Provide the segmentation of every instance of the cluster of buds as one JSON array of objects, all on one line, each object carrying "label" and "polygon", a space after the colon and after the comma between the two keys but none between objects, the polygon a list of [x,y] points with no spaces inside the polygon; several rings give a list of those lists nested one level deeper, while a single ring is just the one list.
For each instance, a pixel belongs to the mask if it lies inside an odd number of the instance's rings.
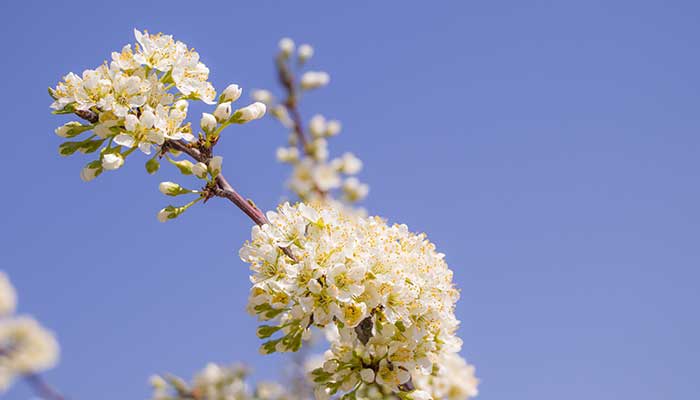
[{"label": "cluster of buds", "polygon": [[[293,169],[288,184],[291,191],[302,201],[322,201],[333,202],[338,198],[349,204],[363,200],[369,192],[369,186],[359,181],[355,176],[362,168],[362,162],[351,153],[346,153],[341,157],[329,158],[328,140],[340,133],[342,126],[338,120],[327,119],[321,114],[314,115],[308,122],[308,134],[304,129],[297,107],[301,94],[308,90],[328,85],[330,78],[326,72],[312,71],[303,72],[299,78],[295,80],[293,57],[295,45],[291,39],[285,38],[279,42],[279,53],[277,59],[277,66],[281,81],[287,93],[286,98],[279,101],[269,90],[255,90],[252,94],[254,100],[265,103],[270,110],[270,114],[291,131],[289,137],[287,146],[278,148],[276,153],[278,161],[291,165]],[[304,66],[313,53],[312,46],[300,45],[297,54],[297,66]],[[342,191],[340,195],[333,195],[336,190]]]},{"label": "cluster of buds", "polygon": [[[263,117],[266,111],[266,105],[259,102],[234,110],[231,104],[240,98],[243,90],[234,83],[225,88],[217,100],[214,88],[208,80],[209,70],[199,59],[199,54],[180,41],[175,41],[170,35],[156,34],[135,30],[137,44],[124,46],[120,52],[113,52],[109,63],[105,62],[94,70],[85,70],[81,76],[70,72],[55,88],[48,89],[54,101],[51,106],[56,114],[74,114],[82,118],[85,122],[71,121],[57,128],[54,133],[63,138],[75,138],[92,133],[86,137],[61,143],[59,153],[66,156],[76,153],[98,153],[97,158],[86,165],[79,174],[84,181],[90,181],[106,171],[120,169],[127,157],[137,149],[148,155],[156,153],[144,164],[148,173],[153,174],[160,168],[160,160],[164,157],[178,168],[181,173],[206,180],[208,186],[220,172],[221,157],[211,157],[211,149],[217,142],[222,131],[231,124],[242,124]],[[175,218],[209,193],[205,190],[189,190],[170,182],[160,184],[161,192],[170,196],[193,194],[198,198],[183,206],[169,206],[158,212],[158,220],[163,221]],[[185,123],[190,100],[199,100],[216,107],[212,113],[203,113],[200,123],[201,131],[195,137],[190,123]],[[174,143],[194,147],[207,154],[206,163],[175,159],[180,153],[178,146],[168,145]]]},{"label": "cluster of buds", "polygon": [[0,394],[8,389],[17,377],[37,373],[53,367],[57,363],[59,352],[59,346],[52,333],[45,329],[34,319],[28,316],[14,316],[16,305],[16,292],[5,274],[0,271]]},{"label": "cluster of buds", "polygon": [[258,382],[251,391],[250,385],[245,381],[249,371],[241,365],[226,366],[210,363],[196,375],[190,384],[178,377],[169,375],[164,377],[157,375],[151,377],[150,382],[153,389],[152,400],[285,400],[297,400],[286,389],[277,383],[267,382]]},{"label": "cluster of buds", "polygon": [[452,282],[452,272],[444,261],[444,255],[435,251],[435,247],[423,234],[410,233],[405,225],[388,225],[380,218],[350,217],[336,207],[318,204],[308,205],[301,203],[294,206],[284,203],[277,211],[268,213],[269,224],[253,227],[251,241],[246,243],[240,251],[240,258],[251,265],[253,286],[249,295],[248,311],[266,323],[257,329],[257,335],[268,340],[261,345],[261,353],[298,351],[313,327],[335,330],[322,367],[312,372],[317,398],[324,399],[339,393],[351,394],[365,385],[379,385],[385,391],[415,398],[428,396],[414,384],[419,378],[429,376],[438,370],[437,364],[443,356],[460,351],[462,341],[455,335],[459,324],[453,312],[459,294]]}]

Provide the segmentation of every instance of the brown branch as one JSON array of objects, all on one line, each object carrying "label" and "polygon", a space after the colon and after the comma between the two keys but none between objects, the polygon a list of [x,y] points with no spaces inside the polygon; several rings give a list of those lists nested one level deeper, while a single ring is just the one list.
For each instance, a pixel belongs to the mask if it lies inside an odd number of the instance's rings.
[{"label": "brown branch", "polygon": [[[248,216],[256,225],[261,226],[269,222],[264,214],[251,200],[247,200],[235,190],[221,172],[215,179],[216,186],[213,190],[213,194],[219,197],[225,198],[229,200]],[[206,145],[201,141],[193,143],[188,143],[178,140],[167,139],[161,147],[161,154],[165,154],[169,150],[173,150],[185,153],[198,162],[206,164],[212,159],[211,147]],[[89,111],[77,111],[76,115],[92,123],[98,122],[98,116],[96,112]],[[292,260],[297,261],[289,247],[281,247],[284,253]]]},{"label": "brown branch", "polygon": [[30,385],[37,396],[43,399],[48,400],[66,400],[62,395],[45,381],[40,375],[36,374],[26,374],[25,377],[26,382]]},{"label": "brown branch", "polygon": [[301,117],[297,105],[297,100],[298,96],[296,86],[294,82],[294,77],[287,64],[286,59],[280,56],[276,60],[279,80],[281,84],[287,92],[287,97],[284,103],[284,105],[290,114],[294,125],[293,129],[298,139],[300,150],[308,155],[308,143],[304,131]]}]

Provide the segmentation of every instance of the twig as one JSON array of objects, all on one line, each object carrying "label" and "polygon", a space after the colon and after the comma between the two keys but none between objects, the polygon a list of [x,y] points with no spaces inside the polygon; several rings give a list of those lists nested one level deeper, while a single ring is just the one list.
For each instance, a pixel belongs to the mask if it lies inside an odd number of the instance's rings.
[{"label": "twig", "polygon": [[67,400],[61,394],[44,380],[41,375],[35,374],[28,374],[24,376],[26,381],[31,387],[36,395],[46,400]]}]

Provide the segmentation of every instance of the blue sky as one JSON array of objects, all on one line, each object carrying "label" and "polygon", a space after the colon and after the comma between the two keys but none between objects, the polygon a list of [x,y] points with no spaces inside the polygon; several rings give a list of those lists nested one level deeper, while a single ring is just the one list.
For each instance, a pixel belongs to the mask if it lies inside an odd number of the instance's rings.
[{"label": "blue sky", "polygon": [[[203,2],[84,2],[56,3],[23,1],[0,4],[0,30],[5,38],[0,105],[5,140],[0,165],[4,178],[0,207],[0,267],[10,274],[20,294],[20,312],[33,314],[58,334],[62,347],[62,364],[45,375],[72,399],[145,399],[148,395],[147,377],[153,373],[170,371],[187,377],[209,361],[250,363],[257,378],[276,377],[284,356],[258,357],[253,318],[243,311],[249,285],[246,270],[236,251],[249,234],[250,221],[224,201],[213,201],[168,224],[157,223],[155,213],[168,202],[157,190],[157,182],[177,177],[171,170],[149,177],[137,161],[86,185],[78,177],[85,158],[60,159],[53,129],[67,119],[49,115],[47,89],[68,72],[92,68],[132,39],[133,27],[169,33],[199,50],[218,89],[234,81],[246,89],[275,86],[272,56],[282,35],[313,44],[317,52],[310,66],[331,72],[331,86],[305,98],[301,108],[306,119],[318,111],[343,121],[344,131],[331,144],[332,154],[352,150],[366,162],[361,178],[372,185],[366,207],[372,212],[426,233],[446,255],[463,295],[456,312],[463,322],[464,355],[477,366],[482,399],[621,399],[694,398],[700,391],[696,362],[700,352],[700,247],[699,178],[700,128],[700,4],[689,1],[628,1],[379,2]],[[227,131],[220,147],[227,176],[238,190],[268,210],[281,198],[288,168],[274,163],[274,150],[287,136],[273,120],[266,120]],[[9,399],[28,399],[31,394],[21,382],[5,396]]]}]

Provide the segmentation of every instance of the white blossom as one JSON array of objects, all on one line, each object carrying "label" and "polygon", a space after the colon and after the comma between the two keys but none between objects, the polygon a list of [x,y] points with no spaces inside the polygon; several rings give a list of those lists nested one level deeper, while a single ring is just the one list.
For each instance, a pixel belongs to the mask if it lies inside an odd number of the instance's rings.
[{"label": "white blossom", "polygon": [[117,153],[107,153],[102,156],[102,167],[106,170],[115,170],[121,167],[124,163],[124,159],[121,154]]},{"label": "white blossom", "polygon": [[293,53],[295,48],[295,44],[293,40],[289,38],[285,37],[280,40],[278,44],[279,49],[281,53],[282,54],[286,57],[288,57]]},{"label": "white blossom", "polygon": [[[264,343],[261,349],[263,353],[278,351],[296,351],[301,345],[301,338],[310,325],[322,328],[334,325],[339,333],[326,354],[323,367],[313,372],[319,386],[349,388],[362,380],[369,380],[369,372],[361,372],[369,366],[375,374],[374,381],[389,391],[395,391],[410,379],[430,374],[435,361],[444,354],[458,351],[462,344],[455,334],[458,324],[453,308],[459,294],[452,284],[452,273],[447,267],[444,258],[424,236],[410,233],[405,225],[388,225],[378,217],[364,218],[347,215],[335,207],[301,204],[294,206],[283,203],[276,212],[267,213],[269,224],[253,228],[251,241],[240,250],[241,259],[251,264],[253,286],[250,293],[248,310],[267,323],[258,329],[258,336],[268,338],[281,330],[281,335]],[[296,259],[288,258],[279,247],[287,247]],[[335,364],[345,366],[335,371]]]},{"label": "white blossom", "polygon": [[0,348],[3,354],[0,358],[0,392],[6,389],[16,376],[40,372],[52,367],[57,363],[59,352],[59,347],[52,333],[40,326],[38,322],[29,317],[20,316],[8,319],[0,320]]},{"label": "white blossom", "polygon": [[306,71],[302,76],[300,82],[301,88],[305,90],[309,90],[319,88],[327,85],[330,81],[330,76],[328,73],[321,71]]},{"label": "white blossom", "polygon": [[305,62],[313,56],[314,52],[314,50],[312,46],[308,44],[303,44],[299,46],[298,51],[298,56],[301,63]]},{"label": "white blossom", "polygon": [[437,368],[429,375],[424,375],[418,376],[414,383],[416,387],[431,394],[433,398],[449,400],[467,400],[478,395],[478,385],[479,381],[475,375],[475,367],[469,364],[458,353],[445,353],[436,362]]},{"label": "white blossom", "polygon": [[251,97],[254,101],[259,102],[265,103],[266,105],[270,105],[275,102],[274,101],[274,97],[270,91],[262,89],[256,89],[251,92]]},{"label": "white blossom", "polygon": [[8,316],[14,313],[16,307],[17,301],[16,292],[9,279],[7,275],[2,271],[0,271],[0,317]]}]

